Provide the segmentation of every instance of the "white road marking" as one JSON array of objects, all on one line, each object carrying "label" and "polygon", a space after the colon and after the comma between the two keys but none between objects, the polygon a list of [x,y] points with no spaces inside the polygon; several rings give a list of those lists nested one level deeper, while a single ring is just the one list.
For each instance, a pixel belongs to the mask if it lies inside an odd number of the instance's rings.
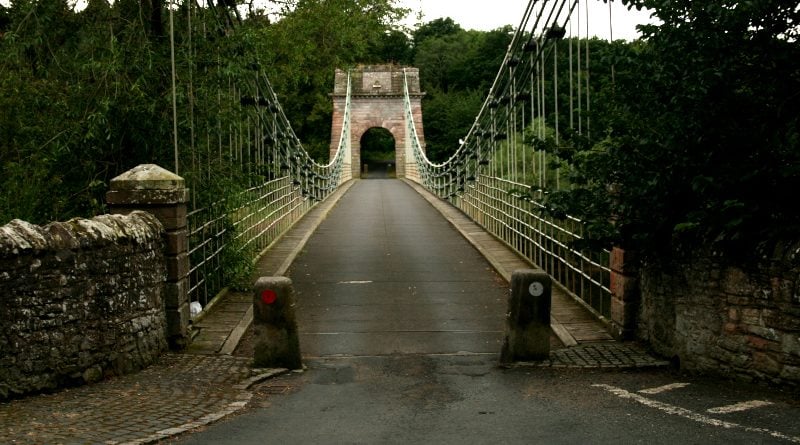
[{"label": "white road marking", "polygon": [[772,405],[772,402],[766,401],[756,400],[747,401],[738,403],[731,405],[712,408],[708,409],[707,412],[715,414],[724,414],[743,411],[751,409],[765,406]]},{"label": "white road marking", "polygon": [[621,398],[635,401],[649,407],[657,409],[672,415],[676,415],[703,424],[730,429],[737,428],[749,432],[765,434],[777,438],[789,441],[793,443],[800,443],[800,437],[792,436],[776,431],[771,430],[764,428],[748,427],[740,424],[717,419],[677,406],[650,399],[635,393],[630,392],[624,389],[604,384],[594,384],[593,387],[601,388],[616,395]]},{"label": "white road marking", "polygon": [[646,394],[651,395],[685,387],[689,385],[689,383],[673,383],[657,387],[640,390],[638,392],[642,394]]},{"label": "white road marking", "polygon": [[341,281],[336,284],[366,284],[373,283],[373,281],[369,280],[360,281],[356,280],[352,280],[354,281]]}]

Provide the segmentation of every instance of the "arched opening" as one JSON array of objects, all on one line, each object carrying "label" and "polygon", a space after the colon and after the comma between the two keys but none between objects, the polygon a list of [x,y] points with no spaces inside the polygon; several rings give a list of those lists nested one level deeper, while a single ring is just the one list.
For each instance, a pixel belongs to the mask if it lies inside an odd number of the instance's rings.
[{"label": "arched opening", "polygon": [[389,130],[379,127],[372,127],[363,134],[360,141],[360,148],[362,175],[363,179],[392,178],[396,177],[396,154],[395,139]]}]

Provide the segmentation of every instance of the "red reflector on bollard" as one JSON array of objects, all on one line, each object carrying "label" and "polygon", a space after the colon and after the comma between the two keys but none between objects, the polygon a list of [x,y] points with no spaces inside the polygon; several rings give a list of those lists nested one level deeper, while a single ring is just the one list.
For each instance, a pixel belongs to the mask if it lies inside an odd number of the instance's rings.
[{"label": "red reflector on bollard", "polygon": [[269,305],[274,303],[277,299],[277,295],[275,291],[268,289],[262,291],[261,296],[261,301],[264,303]]}]

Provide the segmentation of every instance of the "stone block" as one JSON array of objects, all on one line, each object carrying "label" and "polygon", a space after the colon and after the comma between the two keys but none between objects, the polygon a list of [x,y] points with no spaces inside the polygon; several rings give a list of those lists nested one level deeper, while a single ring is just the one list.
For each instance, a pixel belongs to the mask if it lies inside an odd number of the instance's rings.
[{"label": "stone block", "polygon": [[627,301],[621,300],[612,296],[610,309],[611,315],[611,320],[625,330],[629,330],[634,329],[638,318],[640,304],[636,301]]},{"label": "stone block", "polygon": [[739,325],[733,322],[728,322],[723,324],[723,332],[728,335],[736,333],[739,331]]},{"label": "stone block", "polygon": [[[141,342],[157,345],[165,343],[165,331],[156,327],[163,326],[163,315],[162,286],[165,270],[163,255],[162,226],[154,216],[139,211],[126,215],[102,215],[90,220],[74,219],[64,223],[53,223],[43,228],[27,224],[12,224],[0,228],[0,233],[14,236],[0,237],[0,251],[14,255],[0,261],[0,315],[0,331],[5,334],[0,342],[2,378],[12,390],[0,391],[0,398],[56,388],[65,381],[96,381],[109,372],[108,365],[122,355],[128,354]],[[131,357],[137,368],[147,366],[157,357],[153,354]],[[13,275],[7,272],[4,264],[12,264]],[[37,248],[36,256],[26,253]]]},{"label": "stone block", "polygon": [[[402,148],[406,146],[405,137],[405,112],[402,91],[403,70],[409,75],[409,86],[411,93],[411,106],[418,138],[424,148],[424,134],[422,122],[421,100],[425,93],[419,92],[418,69],[409,67],[403,68],[391,65],[362,66],[351,73],[353,93],[351,100],[351,152],[350,159],[345,159],[343,163],[351,165],[351,177],[356,178],[361,177],[360,139],[366,130],[375,127],[385,128],[393,134],[396,145],[396,172],[399,177],[406,177],[406,154]],[[347,83],[345,74],[337,71],[335,89],[332,95],[334,112],[330,146],[330,155],[332,160],[338,146],[341,135],[340,123],[343,117],[344,101],[344,91]]]},{"label": "stone block", "polygon": [[774,340],[769,339],[762,336],[757,333],[749,332],[753,335],[746,335],[747,343],[748,347],[752,350],[757,351],[769,351],[767,350],[780,351],[780,346],[778,342]]},{"label": "stone block", "polygon": [[613,297],[621,301],[630,302],[639,301],[640,299],[639,279],[637,277],[624,275],[617,272],[612,271],[610,278],[610,288]]},{"label": "stone block", "polygon": [[188,189],[168,190],[112,190],[106,192],[106,203],[110,206],[136,207],[158,205],[170,205],[188,202],[189,194]]},{"label": "stone block", "polygon": [[783,380],[794,382],[800,382],[800,366],[784,366],[781,371],[779,375]]},{"label": "stone block", "polygon": [[290,369],[298,369],[302,367],[298,332],[294,309],[295,304],[292,283],[290,279],[283,277],[261,277],[255,283],[253,295],[253,324],[255,340],[254,349],[254,366],[259,367],[282,367]]},{"label": "stone block", "polygon": [[165,314],[167,326],[167,334],[170,345],[172,347],[175,338],[183,338],[187,335],[189,323],[189,303],[187,302],[176,308],[166,309]]},{"label": "stone block", "polygon": [[175,255],[182,253],[186,253],[188,250],[188,230],[184,229],[179,230],[174,230],[164,234],[165,246],[165,250],[168,254]]},{"label": "stone block", "polygon": [[781,348],[784,354],[800,357],[800,334],[796,333],[784,333],[781,340]]},{"label": "stone block", "polygon": [[187,253],[183,253],[176,256],[169,256],[165,258],[167,270],[167,282],[174,282],[179,281],[187,277],[190,269],[189,257]]},{"label": "stone block", "polygon": [[173,204],[175,205],[163,206],[144,206],[143,210],[147,211],[156,216],[163,225],[166,231],[179,231],[184,230],[187,226],[187,209],[185,204]]},{"label": "stone block", "polygon": [[759,308],[752,307],[749,307],[741,309],[741,321],[743,324],[754,325],[761,325],[761,314],[762,310]]},{"label": "stone block", "polygon": [[[640,323],[641,337],[648,339],[666,355],[680,355],[684,362],[693,364],[699,371],[733,376],[741,380],[797,383],[797,371],[790,368],[800,363],[800,310],[793,300],[799,285],[800,270],[795,264],[787,263],[767,259],[757,266],[735,267],[717,256],[699,251],[682,257],[691,259],[681,263],[674,263],[651,270],[643,269],[641,278],[643,309]],[[612,289],[625,288],[624,283],[612,282]],[[619,312],[612,307],[612,315]]]},{"label": "stone block", "polygon": [[779,376],[781,371],[782,365],[771,352],[754,351],[752,355],[752,367],[756,369],[760,372],[772,376]]},{"label": "stone block", "polygon": [[155,164],[141,164],[111,179],[110,184],[112,190],[131,190],[135,191],[154,190],[176,190],[185,188],[185,182],[183,178]]},{"label": "stone block", "polygon": [[611,270],[626,275],[636,275],[639,271],[640,258],[637,252],[633,250],[627,250],[620,247],[613,247],[610,256],[610,266]]},{"label": "stone block", "polygon": [[548,359],[550,352],[550,319],[552,286],[551,279],[543,270],[522,269],[513,271],[511,279],[511,292],[509,297],[505,336],[500,359],[504,363],[519,361]]},{"label": "stone block", "polygon": [[169,309],[176,308],[188,302],[189,281],[188,278],[184,278],[177,281],[164,283],[164,306]]},{"label": "stone block", "polygon": [[784,331],[793,332],[800,332],[800,314],[790,309],[777,310],[773,309],[766,309],[762,312],[761,316],[764,326]]},{"label": "stone block", "polygon": [[795,281],[784,278],[773,277],[771,281],[772,292],[774,297],[774,301],[778,303],[786,303],[791,304],[793,301],[793,295],[795,288]]},{"label": "stone block", "polygon": [[725,294],[740,296],[750,296],[754,295],[756,291],[756,287],[750,276],[743,271],[742,269],[734,267],[729,267],[724,270],[721,280],[722,290]]}]

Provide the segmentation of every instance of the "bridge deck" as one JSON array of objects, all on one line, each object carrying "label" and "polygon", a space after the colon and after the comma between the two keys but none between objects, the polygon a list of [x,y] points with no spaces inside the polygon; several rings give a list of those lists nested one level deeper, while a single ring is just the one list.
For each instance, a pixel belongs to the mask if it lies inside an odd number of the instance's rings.
[{"label": "bridge deck", "polygon": [[401,180],[364,180],[356,183],[320,225],[290,269],[296,292],[298,324],[301,332],[301,350],[308,356],[353,355],[384,355],[398,353],[497,353],[501,347],[507,292],[507,286],[486,260],[433,208]]},{"label": "bridge deck", "polygon": [[[350,190],[342,191],[339,203],[326,202],[316,208],[299,223],[259,262],[257,275],[283,274],[294,258],[289,274],[296,286],[302,351],[309,356],[348,355],[375,355],[397,353],[499,353],[508,286],[506,282],[514,269],[532,267],[449,204],[439,200],[414,183],[397,180],[352,180]],[[252,317],[238,301],[249,301],[249,295],[230,293],[195,326],[201,331],[191,348],[194,353],[230,353]],[[554,333],[553,346],[612,341],[601,324],[570,297],[554,288],[552,317]]]},{"label": "bridge deck", "polygon": [[[534,267],[524,259],[452,205],[439,199],[416,183],[408,182],[411,186],[443,215],[493,266],[506,282],[510,282],[514,270]],[[553,286],[552,294],[551,325],[554,333],[565,346],[574,346],[579,344],[614,341],[601,322],[584,307],[578,303],[559,286]]]}]

